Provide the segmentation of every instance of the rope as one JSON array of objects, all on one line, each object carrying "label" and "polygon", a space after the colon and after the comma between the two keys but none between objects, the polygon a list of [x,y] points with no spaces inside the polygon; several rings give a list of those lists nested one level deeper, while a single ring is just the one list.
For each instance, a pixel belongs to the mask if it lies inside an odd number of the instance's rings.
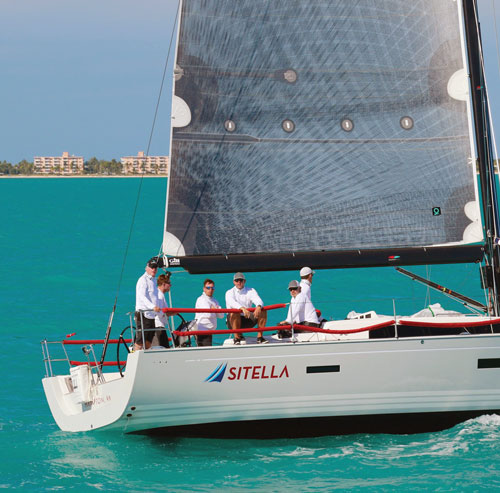
[{"label": "rope", "polygon": [[[164,313],[176,314],[179,313],[239,313],[243,312],[239,309],[208,308],[175,308],[163,308],[160,310]],[[271,310],[281,308],[285,308],[287,304],[279,304],[269,305],[262,307],[263,311]],[[246,309],[251,312],[255,311],[255,307],[251,307]],[[144,312],[152,310],[139,310]]]},{"label": "rope", "polygon": [[[261,331],[263,332],[275,330],[291,330],[292,326],[290,325],[278,325],[280,326],[262,327],[263,328],[257,327],[245,329],[235,329],[213,330],[189,331],[174,331],[173,334],[180,336],[205,335],[215,334],[245,333]],[[336,330],[326,329],[296,324],[293,325],[294,329],[299,329],[304,331],[331,334],[348,334],[374,330],[390,326],[395,324],[395,320],[390,320],[375,325],[354,329]]]}]

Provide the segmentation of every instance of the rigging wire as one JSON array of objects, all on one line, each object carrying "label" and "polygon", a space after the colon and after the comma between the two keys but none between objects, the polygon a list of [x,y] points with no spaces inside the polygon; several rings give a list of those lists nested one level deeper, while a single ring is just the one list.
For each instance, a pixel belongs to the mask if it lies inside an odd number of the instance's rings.
[{"label": "rigging wire", "polygon": [[[111,331],[113,318],[115,312],[123,278],[123,276],[129,249],[140,199],[145,173],[145,167],[143,167],[136,199],[131,221],[128,237],[122,263],[117,290],[112,311],[110,315],[99,366],[102,370],[102,365],[104,361],[107,347]],[[167,70],[170,58],[173,40],[173,36],[175,32],[180,8],[177,8],[170,39],[169,46],[163,70],[162,78],[156,103],[154,115],[148,141],[146,153],[146,157],[149,156],[150,148],[157,118]],[[178,0],[178,7],[180,1]]]},{"label": "rigging wire", "polygon": [[[426,295],[425,299],[424,308],[427,307],[431,304],[431,294],[430,290],[431,290],[430,286],[427,286]],[[431,266],[427,265],[426,266],[426,276],[427,280],[430,280],[431,276]]]},{"label": "rigging wire", "polygon": [[[484,204],[484,215],[487,237],[485,238],[490,254],[491,269],[495,272],[497,265],[495,251],[498,247],[494,241],[499,233],[497,229],[498,225],[498,211],[496,202],[495,165],[494,158],[497,157],[497,151],[492,120],[490,103],[487,96],[486,83],[485,61],[480,36],[480,31],[479,20],[476,2],[473,2],[474,15],[478,40],[479,53],[478,53],[481,69],[479,72],[480,80],[482,115],[482,124],[486,131],[484,136],[486,140],[482,144],[487,162],[485,163],[487,184],[490,191],[489,203]],[[490,290],[490,297],[493,293],[492,305],[494,313],[499,313],[499,302],[496,295],[498,286],[496,276],[492,275],[493,285]],[[498,38],[495,19],[495,30],[497,41],[497,57],[498,55]],[[487,165],[493,157],[493,167]],[[485,210],[492,207],[491,218],[487,210]],[[493,10],[495,10],[493,1]]]}]

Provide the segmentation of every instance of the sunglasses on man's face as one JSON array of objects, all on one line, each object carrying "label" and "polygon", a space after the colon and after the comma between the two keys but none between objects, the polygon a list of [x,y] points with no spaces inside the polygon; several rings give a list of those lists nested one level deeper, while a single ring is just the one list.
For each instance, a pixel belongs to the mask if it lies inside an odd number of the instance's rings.
[{"label": "sunglasses on man's face", "polygon": [[213,290],[215,289],[214,286],[205,286],[205,289],[209,290]]},{"label": "sunglasses on man's face", "polygon": [[289,288],[289,291],[294,291],[298,290],[298,288]]},{"label": "sunglasses on man's face", "polygon": [[246,280],[244,279],[236,279],[235,282],[243,282]]}]

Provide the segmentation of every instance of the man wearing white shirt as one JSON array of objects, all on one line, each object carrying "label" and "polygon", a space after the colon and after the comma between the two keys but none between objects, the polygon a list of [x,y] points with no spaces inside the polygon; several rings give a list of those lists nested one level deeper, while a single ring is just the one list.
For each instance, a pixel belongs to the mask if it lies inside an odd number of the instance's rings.
[{"label": "man wearing white shirt", "polygon": [[[145,273],[138,279],[136,286],[136,305],[135,309],[136,333],[134,347],[135,350],[143,349],[144,344],[142,332],[144,331],[145,347],[149,348],[154,335],[156,313],[161,312],[158,303],[158,291],[155,279],[158,267],[158,261],[157,257],[153,257],[148,262],[145,269]],[[142,312],[139,310],[149,310]]]},{"label": "man wearing white shirt", "polygon": [[294,280],[289,283],[288,288],[292,297],[290,303],[287,317],[284,321],[280,322],[280,325],[285,325],[296,324],[314,327],[319,327],[320,325],[316,311],[310,299],[301,291],[301,287],[297,281]]},{"label": "man wearing white shirt", "polygon": [[311,289],[312,279],[315,272],[309,267],[303,267],[300,271],[300,275],[301,279],[300,284],[302,294],[311,299]]},{"label": "man wearing white shirt", "polygon": [[[228,324],[232,330],[243,328],[250,328],[256,325],[260,328],[265,327],[267,320],[267,312],[262,310],[263,302],[256,290],[245,286],[246,279],[243,273],[237,272],[233,277],[233,281],[234,287],[226,292],[225,298],[226,300],[226,308],[231,309],[238,309],[242,311],[242,314],[238,313],[231,313],[228,317]],[[234,344],[241,344],[245,339],[242,334],[236,333],[234,336]],[[263,344],[270,342],[262,336],[262,332],[258,332],[257,339],[257,343]],[[256,307],[253,313],[248,310],[253,304]]]},{"label": "man wearing white shirt", "polygon": [[[220,309],[221,307],[217,300],[213,296],[215,287],[214,286],[214,282],[210,279],[206,279],[203,284],[203,294],[197,298],[195,309],[201,309],[205,308],[212,309]],[[217,318],[224,318],[224,313],[217,313],[207,312],[205,313],[197,313],[195,319],[197,322],[197,330],[216,330],[217,326]],[[212,337],[211,333],[206,335],[202,335],[196,336],[197,346],[212,346]]]}]

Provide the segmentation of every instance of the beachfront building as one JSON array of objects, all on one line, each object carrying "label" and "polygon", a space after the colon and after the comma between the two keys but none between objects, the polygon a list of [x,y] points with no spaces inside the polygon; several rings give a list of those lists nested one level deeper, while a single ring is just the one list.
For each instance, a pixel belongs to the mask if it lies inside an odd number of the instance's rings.
[{"label": "beachfront building", "polygon": [[34,156],[34,170],[35,174],[54,175],[74,175],[83,174],[84,170],[84,157],[71,155],[71,157],[68,152],[63,152],[62,156],[46,156],[44,157]]},{"label": "beachfront building", "polygon": [[167,175],[168,173],[169,156],[146,156],[143,151],[139,151],[137,156],[126,156],[121,158],[122,168],[122,174],[150,174]]}]

